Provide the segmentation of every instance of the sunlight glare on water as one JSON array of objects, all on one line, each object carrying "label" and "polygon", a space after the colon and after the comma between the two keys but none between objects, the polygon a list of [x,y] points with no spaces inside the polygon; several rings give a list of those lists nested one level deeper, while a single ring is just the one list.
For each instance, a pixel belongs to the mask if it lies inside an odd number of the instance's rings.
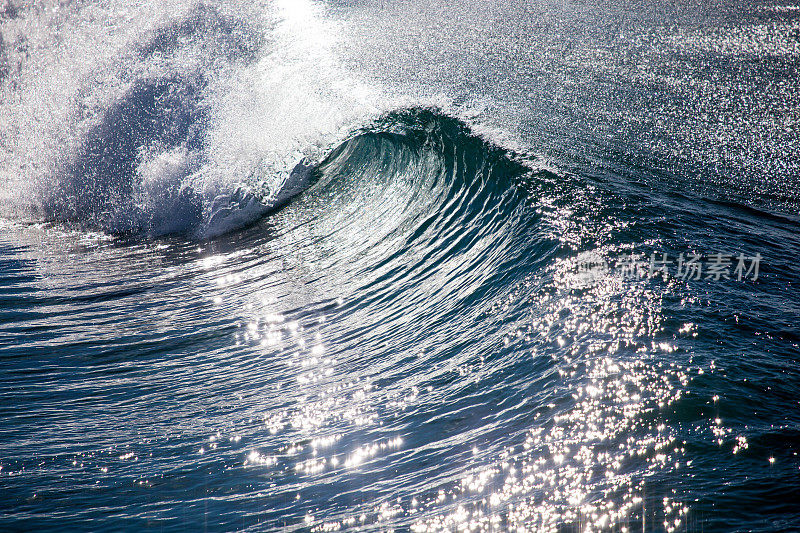
[{"label": "sunlight glare on water", "polygon": [[[0,530],[316,531],[792,531],[800,525],[798,388],[800,248],[797,230],[798,9],[778,3],[542,2],[304,0],[131,3],[102,1],[0,4]],[[736,257],[760,258],[760,271],[736,276]],[[696,277],[680,274],[677,257],[702,258]],[[708,268],[714,256],[731,262],[716,278]]]}]

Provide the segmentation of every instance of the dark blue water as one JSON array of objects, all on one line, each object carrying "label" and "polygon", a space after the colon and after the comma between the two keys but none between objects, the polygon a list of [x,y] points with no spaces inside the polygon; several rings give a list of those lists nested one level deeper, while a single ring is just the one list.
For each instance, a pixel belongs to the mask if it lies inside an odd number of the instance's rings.
[{"label": "dark blue water", "polygon": [[[2,17],[2,192],[6,211],[0,223],[0,530],[313,531],[794,531],[800,529],[800,279],[796,167],[797,11],[793,6],[506,4],[315,3],[298,1],[258,6],[116,6],[6,7]],[[78,58],[94,49],[86,68]]]}]

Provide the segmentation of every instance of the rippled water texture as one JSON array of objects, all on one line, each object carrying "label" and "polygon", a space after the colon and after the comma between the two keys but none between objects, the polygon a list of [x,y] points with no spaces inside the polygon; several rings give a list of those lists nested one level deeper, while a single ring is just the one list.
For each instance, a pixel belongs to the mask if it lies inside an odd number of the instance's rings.
[{"label": "rippled water texture", "polygon": [[[0,4],[0,201],[0,530],[319,531],[792,531],[800,528],[800,329],[797,150],[798,10],[791,5],[510,3],[296,2],[256,4]],[[731,276],[628,275],[611,265],[629,255],[732,254]],[[738,254],[761,255],[760,272],[738,279],[733,269]]]}]

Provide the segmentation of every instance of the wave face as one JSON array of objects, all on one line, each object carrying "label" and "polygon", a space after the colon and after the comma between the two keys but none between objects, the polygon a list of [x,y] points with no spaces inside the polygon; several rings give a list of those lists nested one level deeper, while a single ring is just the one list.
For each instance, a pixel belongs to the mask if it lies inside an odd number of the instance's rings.
[{"label": "wave face", "polygon": [[[765,531],[800,528],[797,392],[800,256],[791,147],[797,10],[782,6],[678,6],[650,2],[596,7],[557,3],[321,2],[277,0],[265,3],[0,3],[0,147],[0,528],[195,531]],[[633,255],[674,259],[691,254],[762,254],[759,279],[709,276],[650,275],[612,268]],[[745,102],[725,87],[744,86]],[[772,87],[757,88],[768,72]],[[772,97],[788,106],[769,109]]]}]

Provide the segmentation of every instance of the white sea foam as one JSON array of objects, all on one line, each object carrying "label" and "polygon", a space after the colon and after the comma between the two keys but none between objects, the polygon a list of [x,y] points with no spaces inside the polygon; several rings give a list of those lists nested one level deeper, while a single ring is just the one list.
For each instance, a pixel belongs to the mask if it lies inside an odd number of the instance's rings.
[{"label": "white sea foam", "polygon": [[337,33],[335,25],[321,16],[319,5],[306,0],[280,0],[259,5],[233,2],[214,4],[173,2],[48,4],[14,8],[15,16],[2,19],[3,80],[0,113],[0,197],[3,216],[15,218],[74,220],[114,232],[140,232],[155,235],[183,230],[207,238],[250,222],[303,188],[309,174],[309,163],[376,110],[374,91],[358,81],[338,63],[332,51]]}]

